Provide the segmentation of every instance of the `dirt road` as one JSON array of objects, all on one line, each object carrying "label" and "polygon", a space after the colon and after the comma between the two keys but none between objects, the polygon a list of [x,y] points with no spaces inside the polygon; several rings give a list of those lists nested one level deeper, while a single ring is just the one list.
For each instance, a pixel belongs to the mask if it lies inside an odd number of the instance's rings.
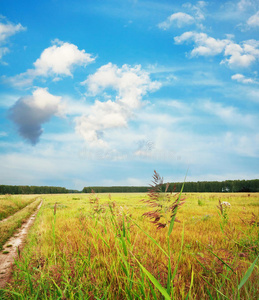
[{"label": "dirt road", "polygon": [[[29,218],[15,234],[15,235],[8,240],[3,247],[4,251],[0,252],[0,288],[4,288],[4,287],[8,281],[11,275],[12,268],[14,263],[14,259],[17,259],[18,255],[18,246],[20,251],[21,250],[29,229],[33,223],[38,212],[42,204],[42,200],[41,202],[34,213]],[[4,254],[5,250],[7,252],[8,250],[8,253]]]}]

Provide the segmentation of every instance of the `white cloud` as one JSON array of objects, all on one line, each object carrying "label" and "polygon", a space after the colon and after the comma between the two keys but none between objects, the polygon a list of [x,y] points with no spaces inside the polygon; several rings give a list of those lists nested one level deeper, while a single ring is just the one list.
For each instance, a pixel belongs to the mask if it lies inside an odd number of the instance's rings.
[{"label": "white cloud", "polygon": [[175,24],[180,28],[187,25],[193,24],[195,21],[195,19],[190,15],[185,13],[179,12],[174,14],[173,14],[166,19],[167,20],[163,22],[158,24],[158,27],[164,30],[168,29],[169,28],[174,24]]},{"label": "white cloud", "polygon": [[191,56],[214,56],[220,54],[224,49],[231,41],[228,39],[224,39],[222,40],[213,38],[204,33],[200,33],[189,31],[191,32],[186,32],[181,35],[174,38],[176,44],[180,44],[185,42],[192,41],[194,42],[196,47],[191,51]]},{"label": "white cloud", "polygon": [[196,5],[194,5],[190,3],[186,3],[182,6],[194,12],[195,18],[197,20],[204,20],[205,18],[204,13],[204,9],[207,5],[207,2],[203,1],[197,1]]},{"label": "white cloud", "polygon": [[248,67],[253,63],[259,58],[259,42],[255,40],[250,40],[243,42],[241,45],[233,43],[228,44],[225,49],[224,54],[225,56],[229,56],[230,57],[222,61],[222,63],[226,62],[230,67]]},{"label": "white cloud", "polygon": [[105,89],[111,89],[115,91],[116,95],[114,101],[110,100],[103,102],[96,100],[94,104],[90,109],[90,114],[76,118],[76,131],[88,142],[90,146],[96,146],[107,147],[107,144],[102,137],[104,130],[113,128],[126,127],[129,119],[131,119],[134,110],[140,108],[142,104],[142,100],[143,96],[150,92],[157,90],[161,85],[156,81],[151,81],[149,75],[146,71],[142,70],[140,65],[132,67],[128,65],[123,65],[121,69],[109,62],[108,64],[99,68],[95,74],[89,76],[82,84],[87,86],[88,92],[95,96],[99,94],[102,94]]},{"label": "white cloud", "polygon": [[251,27],[255,27],[259,26],[259,11],[257,11],[257,13],[250,17],[247,21],[247,25]]},{"label": "white cloud", "polygon": [[14,35],[19,32],[24,31],[27,29],[20,24],[20,23],[16,25],[9,22],[5,23],[0,22],[0,60],[1,60],[3,56],[9,52],[9,48],[7,47],[2,46],[7,43],[8,38],[13,35]]},{"label": "white cloud", "polygon": [[239,155],[250,157],[259,157],[259,134],[249,134],[245,135],[235,134],[231,132],[227,132],[225,135],[224,140],[226,147],[233,150],[233,152],[238,154]]},{"label": "white cloud", "polygon": [[237,6],[238,10],[242,12],[246,10],[251,6],[253,5],[252,1],[248,0],[240,0],[237,4]]},{"label": "white cloud", "polygon": [[224,121],[226,123],[228,123],[232,125],[237,125],[246,126],[252,128],[256,128],[257,119],[254,115],[248,114],[240,113],[237,108],[236,108],[232,106],[226,106],[220,103],[217,103],[209,101],[205,101],[205,102],[200,103],[200,108],[208,113],[209,113],[218,117]]},{"label": "white cloud", "polygon": [[236,74],[232,76],[231,77],[232,80],[236,80],[237,82],[246,83],[244,84],[253,83],[257,83],[257,81],[251,78],[247,78],[242,74]]},{"label": "white cloud", "polygon": [[180,44],[191,41],[195,44],[194,48],[191,52],[191,57],[198,56],[213,56],[223,54],[226,58],[221,61],[221,63],[227,63],[231,67],[249,67],[253,63],[259,58],[259,42],[256,40],[251,40],[245,41],[240,44],[235,43],[230,39],[217,39],[210,37],[204,33],[191,32],[186,32],[181,35],[174,38],[176,44]]},{"label": "white cloud", "polygon": [[79,50],[76,45],[65,42],[55,41],[57,43],[52,46],[44,50],[41,55],[39,59],[38,58],[34,64],[35,68],[35,75],[38,76],[46,76],[44,77],[60,75],[61,76],[72,76],[72,68],[77,65],[80,66],[85,66],[95,60],[91,55],[85,52],[85,50]]},{"label": "white cloud", "polygon": [[15,25],[11,23],[3,24],[5,23],[0,23],[0,43],[2,43],[6,41],[8,37],[9,37],[21,31],[23,31],[27,29],[20,24]]},{"label": "white cloud", "polygon": [[200,28],[204,28],[204,26],[200,23],[205,19],[204,12],[204,8],[206,7],[207,3],[204,1],[198,1],[196,5],[194,5],[190,3],[184,3],[183,8],[191,12],[189,13],[191,14],[183,12],[178,12],[171,15],[163,22],[159,23],[158,26],[159,28],[165,30],[169,29],[172,25],[176,25],[179,28],[189,25],[194,24],[198,27]]},{"label": "white cloud", "polygon": [[43,51],[38,59],[34,63],[34,69],[28,69],[26,72],[7,79],[10,83],[18,87],[31,84],[35,78],[40,76],[45,77],[54,77],[53,80],[55,81],[60,80],[62,76],[73,76],[72,71],[75,66],[85,66],[89,64],[95,60],[91,55],[85,52],[85,50],[79,50],[77,46],[73,44],[56,40],[55,40],[53,46],[47,48]]},{"label": "white cloud", "polygon": [[0,131],[0,138],[3,137],[9,136],[8,135],[6,132],[2,131]]},{"label": "white cloud", "polygon": [[0,60],[1,60],[3,56],[9,52],[9,49],[6,47],[0,47]]},{"label": "white cloud", "polygon": [[55,115],[62,114],[61,97],[50,94],[47,89],[39,88],[33,92],[32,96],[26,96],[19,99],[9,110],[10,119],[17,125],[19,134],[33,145],[35,145],[39,140],[39,138],[43,131],[42,124],[50,120],[51,117]]}]

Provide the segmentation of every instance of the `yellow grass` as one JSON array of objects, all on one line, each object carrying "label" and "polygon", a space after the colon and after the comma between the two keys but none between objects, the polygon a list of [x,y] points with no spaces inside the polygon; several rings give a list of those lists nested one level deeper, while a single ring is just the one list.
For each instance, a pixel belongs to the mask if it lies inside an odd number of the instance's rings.
[{"label": "yellow grass", "polygon": [[[132,293],[132,299],[153,299],[152,286],[158,300],[160,293],[143,273],[137,261],[160,282],[163,287],[167,286],[168,258],[164,253],[145,233],[149,234],[168,254],[167,233],[168,228],[158,230],[143,214],[152,209],[139,200],[148,197],[144,194],[111,194],[99,194],[99,204],[90,204],[88,194],[68,194],[64,195],[43,195],[45,200],[29,238],[28,244],[14,273],[14,279],[8,287],[10,291],[19,291],[25,299],[30,299],[31,295],[40,295],[40,299],[56,299],[59,295],[65,299],[129,299],[128,290]],[[182,195],[187,197],[186,202],[177,213],[180,223],[176,223],[170,238],[172,273],[176,266],[180,251],[184,225],[184,243],[177,273],[172,283],[175,299],[185,299],[190,289],[189,299],[209,299],[210,295],[215,299],[256,299],[259,279],[258,265],[245,285],[238,292],[237,285],[258,254],[259,238],[258,226],[254,222],[259,222],[259,193],[241,194],[190,193]],[[224,223],[220,216],[217,207],[219,199],[231,203],[231,208],[227,211],[228,221]],[[57,202],[57,209],[55,217],[52,210]],[[193,285],[190,291],[192,271],[193,273]],[[9,293],[10,299],[20,299]],[[125,238],[123,234],[123,219],[125,227]],[[25,269],[29,277],[20,271]],[[30,290],[26,278],[30,278]],[[109,206],[113,208],[111,213]],[[100,211],[96,212],[96,206]],[[129,273],[125,272],[128,267]],[[225,298],[220,293],[224,294]]]},{"label": "yellow grass", "polygon": [[0,221],[4,219],[18,211],[35,200],[35,195],[0,195]]}]

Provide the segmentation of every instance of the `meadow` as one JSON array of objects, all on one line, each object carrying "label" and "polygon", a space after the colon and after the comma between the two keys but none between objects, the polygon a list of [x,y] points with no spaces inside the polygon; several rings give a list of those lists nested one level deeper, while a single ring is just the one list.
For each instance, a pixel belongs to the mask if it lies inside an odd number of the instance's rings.
[{"label": "meadow", "polygon": [[[4,289],[0,291],[0,299],[136,299],[258,299],[259,289],[258,255],[259,235],[259,193],[219,193],[185,193],[169,198],[166,193],[150,195],[138,193],[110,194],[93,194],[74,194],[42,195],[43,204],[28,237],[26,245],[16,262],[12,279]],[[218,200],[230,202],[231,208],[222,207]]]},{"label": "meadow", "polygon": [[0,225],[0,252],[3,248],[3,246],[8,239],[13,236],[13,235],[31,215],[36,209],[40,202],[40,198],[35,195],[20,196],[16,195],[15,196],[8,195],[0,197],[0,218],[1,216]]},{"label": "meadow", "polygon": [[10,195],[6,194],[8,195],[1,195],[0,198],[0,221],[4,219],[25,207],[26,206],[31,203],[36,199],[35,195],[23,195],[25,196],[17,195]]}]

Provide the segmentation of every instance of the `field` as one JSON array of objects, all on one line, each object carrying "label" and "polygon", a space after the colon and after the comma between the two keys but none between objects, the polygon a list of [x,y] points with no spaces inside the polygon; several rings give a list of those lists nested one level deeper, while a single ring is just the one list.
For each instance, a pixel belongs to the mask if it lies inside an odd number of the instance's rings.
[{"label": "field", "polygon": [[[147,194],[76,194],[42,195],[43,204],[28,237],[26,245],[16,262],[12,279],[0,294],[0,299],[151,299],[258,299],[259,289],[258,255],[259,237],[259,193],[245,194],[182,193],[183,201],[178,201],[179,195],[172,198],[170,203],[165,194],[161,194],[151,201]],[[231,208],[219,205],[219,200],[230,202]],[[157,215],[156,209],[160,217],[156,219]],[[151,202],[141,201],[143,199]]]},{"label": "field", "polygon": [[20,196],[15,195],[15,196],[8,195],[0,197],[0,250],[2,250],[5,242],[14,234],[16,230],[22,226],[22,225],[35,210],[38,205],[40,201],[38,197],[34,195]]},{"label": "field", "polygon": [[1,196],[0,197],[0,221],[6,218],[11,215],[20,210],[35,200],[35,195],[28,195],[24,196],[16,195],[3,195]]}]

